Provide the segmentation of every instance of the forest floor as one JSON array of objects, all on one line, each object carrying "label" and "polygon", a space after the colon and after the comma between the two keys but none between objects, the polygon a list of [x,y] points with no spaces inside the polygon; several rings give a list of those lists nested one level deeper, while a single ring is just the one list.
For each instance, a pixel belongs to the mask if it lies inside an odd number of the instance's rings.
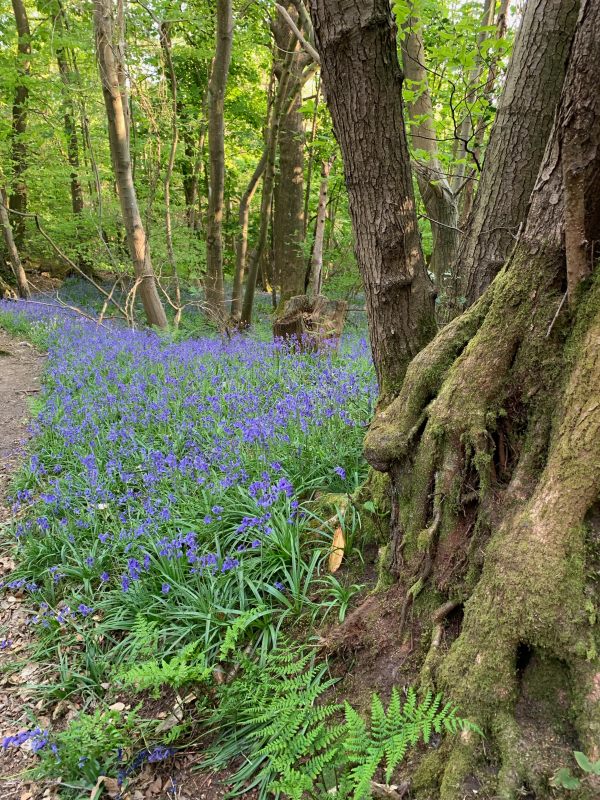
[{"label": "forest floor", "polygon": [[[11,502],[8,495],[11,480],[22,464],[30,436],[29,423],[31,418],[29,399],[39,394],[46,357],[28,342],[13,337],[0,328],[0,524],[8,522],[12,516]],[[27,623],[30,614],[26,593],[18,589],[5,593],[0,603],[0,741],[31,727],[31,705],[35,698],[30,685],[40,678],[41,666],[28,658],[28,651],[35,646],[35,633]],[[197,771],[199,756],[193,753],[180,755],[172,764],[146,765],[127,792],[120,795],[121,800],[162,800],[220,800],[227,792],[227,771],[217,774]],[[53,800],[59,797],[60,782],[51,780],[31,781],[23,773],[35,767],[37,759],[26,742],[22,747],[0,747],[0,800]],[[76,703],[38,701],[35,707],[38,715],[35,722],[45,727],[53,725],[63,726],[80,712]],[[5,582],[15,567],[12,548],[2,547],[0,551],[0,579]],[[104,787],[111,798],[119,794],[114,781]],[[255,792],[248,792],[246,797],[253,797]]]},{"label": "forest floor", "polygon": [[[29,343],[10,336],[0,329],[0,525],[11,518],[11,510],[7,496],[10,480],[21,464],[24,443],[28,437],[29,408],[28,399],[40,393],[40,381],[45,358]],[[24,709],[29,696],[24,684],[34,678],[35,667],[25,662],[19,671],[13,672],[16,662],[24,658],[32,634],[26,624],[27,616],[24,606],[25,596],[18,591],[5,594],[0,603],[0,630],[4,631],[0,646],[0,714],[2,739],[28,727],[30,722]],[[0,794],[4,800],[28,800],[32,795],[18,774],[33,764],[31,752],[24,748],[0,749]],[[3,581],[9,575],[14,566],[11,552],[0,550],[0,571]]]},{"label": "forest floor", "polygon": [[[321,525],[316,537],[309,504],[313,495],[349,496],[365,478],[360,442],[376,396],[372,368],[362,333],[350,335],[341,350],[304,355],[271,340],[265,319],[254,336],[222,340],[190,318],[189,329],[170,336],[97,325],[69,311],[49,294],[33,304],[0,303],[0,742],[0,799],[7,800],[99,799],[220,800],[237,780],[246,756],[220,758],[214,732],[205,722],[220,689],[202,687],[175,739],[161,723],[180,714],[179,684],[161,683],[157,699],[128,681],[128,669],[175,662],[184,645],[195,648],[193,658],[219,670],[226,638],[241,635],[267,657],[280,636],[315,636],[346,615],[363,591],[353,580],[370,580],[358,555],[362,533],[358,515],[346,529],[345,563],[336,577],[327,573],[332,531]],[[77,297],[77,285],[66,300],[88,309],[88,296]],[[247,798],[258,796],[255,788],[242,794]],[[209,754],[219,763],[204,765]]]}]

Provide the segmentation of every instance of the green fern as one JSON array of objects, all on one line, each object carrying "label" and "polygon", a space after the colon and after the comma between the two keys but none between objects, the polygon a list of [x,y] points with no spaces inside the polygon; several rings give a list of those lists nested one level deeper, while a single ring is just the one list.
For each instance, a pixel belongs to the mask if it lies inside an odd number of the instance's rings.
[{"label": "green fern", "polygon": [[197,641],[186,645],[178,655],[168,660],[159,661],[154,658],[140,663],[117,675],[117,680],[139,692],[149,690],[154,697],[159,697],[161,688],[166,685],[176,689],[188,684],[205,682],[211,675],[211,669],[207,667],[204,657],[199,652],[202,643]]},{"label": "green fern", "polygon": [[275,651],[263,667],[243,656],[240,676],[231,684],[218,688],[219,704],[209,719],[209,725],[217,735],[204,766],[220,769],[235,759],[242,758],[242,765],[233,777],[233,796],[257,787],[259,799],[271,794],[298,800],[305,798],[330,798],[333,789],[337,800],[364,800],[370,796],[372,782],[379,770],[383,769],[387,783],[410,749],[420,741],[428,742],[433,732],[455,732],[460,729],[478,730],[475,726],[459,717],[451,703],[443,705],[441,696],[428,693],[419,701],[414,690],[408,689],[403,703],[397,688],[393,689],[387,710],[377,693],[372,696],[370,714],[365,719],[347,702],[344,706],[322,703],[322,695],[334,682],[326,677],[326,667],[316,664],[312,652],[291,649]]}]

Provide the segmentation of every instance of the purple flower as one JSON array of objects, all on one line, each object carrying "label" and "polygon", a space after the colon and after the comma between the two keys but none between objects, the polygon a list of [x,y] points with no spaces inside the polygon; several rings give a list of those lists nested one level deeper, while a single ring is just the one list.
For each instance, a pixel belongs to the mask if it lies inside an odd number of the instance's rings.
[{"label": "purple flower", "polygon": [[347,479],[346,478],[346,472],[344,468],[340,466],[336,466],[333,471],[343,480]]},{"label": "purple flower", "polygon": [[161,589],[162,593],[166,595],[170,592],[171,588],[170,584],[166,582],[162,584]]}]

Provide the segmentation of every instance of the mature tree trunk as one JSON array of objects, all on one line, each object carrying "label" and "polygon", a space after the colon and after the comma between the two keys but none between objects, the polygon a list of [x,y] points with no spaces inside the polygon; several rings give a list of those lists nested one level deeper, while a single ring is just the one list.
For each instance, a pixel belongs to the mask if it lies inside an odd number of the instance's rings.
[{"label": "mature tree trunk", "polygon": [[321,180],[317,213],[315,224],[314,241],[311,259],[311,292],[313,296],[321,295],[324,242],[325,226],[327,210],[327,204],[329,177],[331,169],[335,156],[333,156],[328,160],[322,162],[321,171]]},{"label": "mature tree trunk", "polygon": [[8,200],[6,192],[4,188],[0,188],[0,225],[10,264],[13,273],[16,281],[20,297],[28,299],[30,296],[30,292],[24,268],[23,268],[19,253],[15,243],[8,213]]},{"label": "mature tree trunk", "polygon": [[[460,800],[476,786],[479,797],[551,797],[548,780],[559,766],[571,766],[573,749],[585,751],[592,759],[600,758],[600,627],[597,614],[600,525],[600,271],[593,247],[600,234],[600,0],[583,1],[557,114],[532,195],[526,226],[509,260],[479,301],[443,329],[410,365],[400,394],[373,422],[365,443],[365,454],[374,468],[390,473],[392,506],[389,567],[406,591],[396,636],[401,637],[413,606],[411,641],[432,641],[421,663],[422,686],[440,690],[486,731],[486,748],[477,735],[457,737],[426,757],[413,782],[413,796]],[[566,286],[573,303],[563,305]],[[453,623],[444,629],[448,613],[453,613]],[[580,798],[596,797],[592,788]]]},{"label": "mature tree trunk", "polygon": [[207,266],[206,271],[206,301],[208,313],[217,323],[221,324],[225,316],[225,302],[223,280],[223,243],[222,228],[225,174],[224,131],[224,100],[232,49],[233,27],[232,4],[231,0],[217,0],[216,25],[216,53],[209,84],[209,120],[208,127],[210,174],[206,245]]},{"label": "mature tree trunk", "polygon": [[580,0],[541,0],[527,4],[508,70],[505,85],[489,140],[479,186],[453,271],[457,286],[449,292],[457,295],[458,303],[472,304],[488,286],[503,264],[514,244],[519,228],[525,217],[528,202],[540,164],[562,86]]},{"label": "mature tree trunk", "polygon": [[435,329],[433,289],[426,270],[419,238],[408,149],[401,107],[402,74],[398,64],[395,26],[388,0],[311,0],[311,10],[325,93],[343,158],[355,239],[355,251],[365,290],[371,345],[381,394],[384,399],[399,391],[408,364],[431,337]]},{"label": "mature tree trunk", "polygon": [[[28,79],[30,72],[31,36],[27,14],[23,0],[12,0],[13,9],[17,31],[18,43],[18,59],[17,72],[18,76],[14,94],[12,117],[12,136],[11,149],[12,173],[11,192],[9,201],[10,209],[23,214],[27,211],[27,189],[25,181],[25,174],[27,167],[27,152],[25,138],[27,123],[27,106],[29,94]],[[25,229],[25,217],[16,215],[14,221],[14,235],[16,244],[19,249],[22,245]]]},{"label": "mature tree trunk", "polygon": [[[304,293],[305,259],[302,246],[304,238],[304,121],[301,112],[301,86],[298,81],[293,81],[294,98],[287,98],[292,106],[282,119],[278,138],[279,146],[279,166],[274,195],[273,236],[274,271],[276,284],[280,289],[280,301]],[[295,70],[294,63],[291,71]]]},{"label": "mature tree trunk", "polygon": [[112,0],[94,0],[94,19],[97,54],[107,115],[110,147],[121,209],[127,237],[127,241],[148,323],[163,328],[167,326],[166,315],[159,297],[147,239],[140,213],[132,175],[129,142],[129,125],[119,76],[124,74],[124,66],[116,61],[121,50],[116,44]]},{"label": "mature tree trunk", "polygon": [[458,210],[457,199],[440,165],[431,97],[429,91],[424,48],[419,19],[411,16],[403,28],[402,51],[404,75],[418,95],[413,101],[406,102],[410,125],[409,129],[413,147],[417,151],[416,172],[418,186],[432,230],[433,245],[429,268],[434,275],[437,291],[443,286],[444,276],[454,262],[458,245]]},{"label": "mature tree trunk", "polygon": [[[72,206],[72,210],[75,215],[81,214],[84,206],[83,192],[81,183],[79,179],[79,147],[74,106],[72,96],[73,87],[79,83],[77,71],[69,65],[67,49],[60,42],[56,49],[56,59],[63,86],[64,125],[67,144],[68,161],[71,168],[71,177],[70,186]],[[59,39],[64,38],[66,31],[64,12],[59,2],[54,12],[54,23]]]},{"label": "mature tree trunk", "polygon": [[[279,13],[271,23],[276,47],[280,52],[290,54],[289,65],[290,79],[287,84],[287,95],[284,101],[284,110],[280,124],[278,139],[279,158],[274,190],[273,207],[273,268],[275,284],[280,288],[280,301],[304,293],[305,260],[302,248],[304,237],[304,121],[301,112],[303,79],[302,70],[312,60],[303,50],[300,42],[291,30],[285,19]],[[283,73],[283,57],[276,60],[274,71],[279,79]],[[301,23],[293,6],[289,5],[287,12],[295,25]]]},{"label": "mature tree trunk", "polygon": [[[276,153],[281,122],[290,109],[305,82],[313,75],[316,67],[311,58],[306,58],[301,61],[296,61],[296,53],[290,46],[281,65],[274,63],[274,70],[280,72],[273,107],[271,122],[267,132],[265,147],[266,160],[264,169],[260,216],[259,236],[251,257],[244,296],[241,319],[242,326],[246,327],[250,325],[256,283],[268,239],[268,230],[272,220],[272,208]],[[275,277],[271,274],[272,269],[266,269],[273,292],[274,301],[276,296],[274,284]],[[292,65],[295,61],[296,70],[292,73]]]}]

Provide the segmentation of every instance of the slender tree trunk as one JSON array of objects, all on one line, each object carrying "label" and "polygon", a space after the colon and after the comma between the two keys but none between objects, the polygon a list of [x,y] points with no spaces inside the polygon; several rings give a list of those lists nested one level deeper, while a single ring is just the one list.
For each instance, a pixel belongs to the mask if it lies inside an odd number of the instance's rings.
[{"label": "slender tree trunk", "polygon": [[[459,169],[452,185],[455,190],[460,192],[460,201],[459,228],[464,229],[472,209],[475,195],[475,167],[471,172],[471,176],[465,179],[460,179],[464,173],[464,164]],[[475,129],[471,147],[475,163],[481,163],[481,155],[485,132],[485,126],[483,120],[475,120]],[[509,0],[501,0],[496,21],[496,37],[498,41],[506,36]],[[498,70],[497,59],[493,59],[488,68],[488,75],[483,90],[483,94],[487,101],[491,104]],[[461,180],[464,186],[460,188]]]},{"label": "slender tree trunk", "polygon": [[328,160],[322,162],[321,171],[321,180],[317,213],[315,225],[315,229],[313,250],[311,260],[311,290],[314,297],[321,293],[325,226],[326,218],[329,176],[335,156],[333,156]]},{"label": "slender tree trunk", "polygon": [[304,238],[306,238],[309,215],[310,197],[313,169],[313,165],[315,161],[314,152],[314,144],[316,136],[318,119],[318,114],[321,91],[320,80],[320,76],[317,76],[317,83],[315,93],[313,116],[312,119],[309,146],[309,152],[304,203]]},{"label": "slender tree trunk", "polygon": [[444,276],[455,261],[458,245],[458,210],[457,199],[440,165],[438,151],[431,96],[429,91],[424,47],[419,20],[411,16],[404,27],[402,51],[404,74],[418,97],[407,103],[410,131],[413,147],[417,153],[416,173],[419,189],[432,230],[433,246],[429,268],[435,277],[436,289],[440,290],[444,282]]},{"label": "slender tree trunk", "polygon": [[4,188],[0,188],[0,224],[11,267],[16,281],[20,297],[28,299],[30,296],[29,288],[26,276],[13,235],[13,230],[10,223],[8,211],[8,200],[6,192]]},{"label": "slender tree trunk", "polygon": [[[79,215],[83,211],[84,205],[83,191],[79,176],[79,147],[74,106],[71,94],[74,85],[79,85],[79,77],[76,68],[72,68],[68,60],[68,54],[66,48],[61,44],[56,49],[56,59],[63,86],[64,124],[67,147],[68,160],[71,170],[70,190],[71,194],[72,210],[75,215]],[[60,4],[54,16],[55,28],[59,37],[64,37],[66,29],[63,10]]]},{"label": "slender tree trunk", "polygon": [[239,229],[236,244],[236,266],[233,285],[231,305],[231,316],[233,320],[239,320],[242,306],[242,290],[246,269],[248,242],[248,231],[250,204],[267,163],[268,153],[265,148],[245,191],[240,201],[238,213],[238,223]]},{"label": "slender tree trunk", "polygon": [[124,72],[123,66],[119,66],[117,60],[120,48],[115,45],[115,33],[112,0],[94,0],[94,19],[97,54],[107,115],[110,147],[114,166],[120,204],[127,237],[127,241],[148,324],[163,328],[167,326],[166,315],[159,297],[147,239],[140,213],[132,175],[129,142],[128,116],[119,78]]},{"label": "slender tree trunk", "polygon": [[290,56],[284,60],[274,102],[271,123],[268,130],[265,145],[265,151],[266,156],[263,180],[260,214],[259,236],[251,255],[243,301],[241,319],[241,327],[249,327],[251,323],[256,284],[261,260],[267,241],[268,229],[271,217],[276,151],[280,123],[285,101],[289,76]]},{"label": "slender tree trunk", "polygon": [[409,362],[435,332],[433,290],[422,255],[416,215],[409,156],[401,105],[402,76],[397,59],[396,29],[388,0],[311,0],[311,10],[317,46],[321,59],[322,79],[336,135],[342,151],[355,239],[355,251],[365,291],[372,351],[382,397],[387,400],[399,390]]},{"label": "slender tree trunk", "polygon": [[206,284],[206,302],[209,315],[219,324],[223,322],[225,314],[225,303],[223,279],[223,240],[222,229],[225,175],[224,130],[224,100],[232,48],[233,31],[232,0],[217,0],[216,27],[216,54],[209,84],[209,122],[208,127],[210,170],[210,180],[206,245],[207,261]]},{"label": "slender tree trunk", "polygon": [[168,23],[162,21],[159,25],[159,32],[165,67],[165,73],[171,94],[171,140],[168,159],[163,183],[165,210],[165,234],[168,259],[175,285],[175,290],[178,307],[174,320],[174,326],[178,327],[181,316],[181,293],[175,253],[173,245],[171,207],[170,199],[171,195],[171,180],[173,173],[179,136],[178,123],[178,91],[177,80],[171,52],[171,43]]},{"label": "slender tree trunk", "polygon": [[513,246],[520,225],[524,220],[529,199],[543,154],[563,82],[579,4],[579,0],[540,0],[527,4],[508,70],[505,85],[486,151],[485,160],[472,212],[462,239],[454,271],[458,285],[457,293],[469,306],[482,294],[504,263]]},{"label": "slender tree trunk", "polygon": [[[27,106],[29,94],[28,81],[30,73],[31,37],[27,14],[23,0],[12,0],[13,9],[17,31],[18,43],[18,51],[17,82],[14,93],[12,116],[12,139],[11,146],[12,174],[11,191],[9,203],[11,209],[22,214],[27,211],[27,187],[25,181],[25,174],[27,167],[27,150],[25,140],[27,124]],[[25,226],[25,217],[16,216],[14,223],[14,235],[17,248],[22,248]]]}]

